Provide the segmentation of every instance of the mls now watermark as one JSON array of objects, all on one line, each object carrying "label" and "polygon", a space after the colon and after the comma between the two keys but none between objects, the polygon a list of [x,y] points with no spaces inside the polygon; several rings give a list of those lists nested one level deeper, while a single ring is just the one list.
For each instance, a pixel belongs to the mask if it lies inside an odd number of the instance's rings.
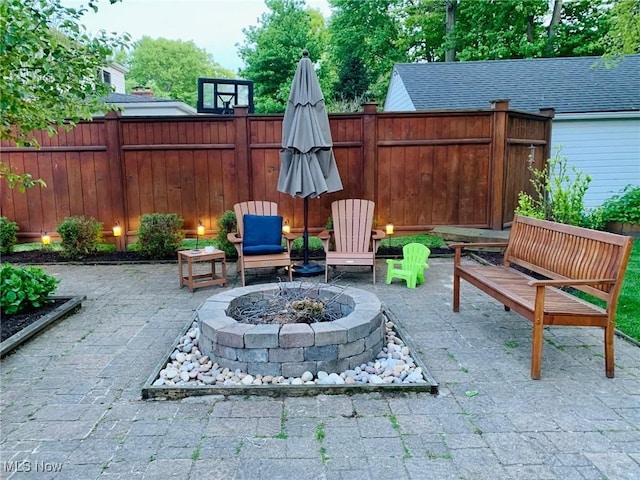
[{"label": "mls now watermark", "polygon": [[63,467],[63,463],[53,462],[44,462],[23,460],[25,461],[4,461],[0,462],[0,470],[5,473],[12,473],[16,472],[23,473],[37,472],[42,473],[50,473],[61,472]]}]

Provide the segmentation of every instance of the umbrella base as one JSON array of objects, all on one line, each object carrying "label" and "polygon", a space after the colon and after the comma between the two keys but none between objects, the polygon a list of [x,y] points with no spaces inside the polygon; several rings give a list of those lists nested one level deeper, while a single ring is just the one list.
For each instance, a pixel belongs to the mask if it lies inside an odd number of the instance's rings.
[{"label": "umbrella base", "polygon": [[310,263],[294,264],[292,267],[292,274],[305,277],[308,276],[316,276],[324,273],[325,269],[324,266],[311,262]]}]

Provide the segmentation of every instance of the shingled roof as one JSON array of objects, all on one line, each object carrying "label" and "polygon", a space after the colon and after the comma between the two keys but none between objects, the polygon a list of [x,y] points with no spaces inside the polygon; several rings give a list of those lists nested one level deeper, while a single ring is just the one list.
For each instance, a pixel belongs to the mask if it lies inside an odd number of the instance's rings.
[{"label": "shingled roof", "polygon": [[416,110],[461,109],[487,109],[493,99],[509,99],[511,109],[535,112],[542,108],[554,108],[556,113],[612,112],[640,110],[640,55],[627,55],[616,65],[608,68],[602,61],[601,57],[578,57],[430,63],[396,64],[393,69],[400,76]]}]

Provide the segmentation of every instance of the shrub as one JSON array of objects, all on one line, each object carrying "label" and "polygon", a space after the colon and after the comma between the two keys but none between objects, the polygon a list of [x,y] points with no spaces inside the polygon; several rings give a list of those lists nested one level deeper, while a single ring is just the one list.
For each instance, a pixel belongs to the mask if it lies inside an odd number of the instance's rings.
[{"label": "shrub", "polygon": [[227,257],[235,257],[237,254],[235,247],[227,238],[227,234],[237,231],[237,219],[234,211],[229,210],[224,212],[222,216],[219,219],[217,223],[218,230],[216,240],[217,246],[219,249],[224,251]]},{"label": "shrub", "polygon": [[518,214],[531,217],[549,220],[566,224],[601,229],[603,224],[599,208],[587,211],[584,206],[584,196],[591,181],[590,176],[585,174],[574,167],[572,168],[573,176],[568,173],[567,157],[560,157],[560,148],[558,148],[553,158],[548,159],[546,170],[540,170],[530,167],[533,177],[531,181],[536,192],[535,197],[523,192],[519,192],[518,206],[515,211]]},{"label": "shrub", "polygon": [[181,247],[186,234],[182,229],[184,220],[175,213],[164,214],[160,213],[142,215],[140,221],[140,226],[138,232],[137,249],[145,256],[150,258],[159,259],[175,258],[177,252]]},{"label": "shrub", "polygon": [[622,189],[619,193],[614,195],[604,202],[602,206],[602,214],[604,222],[615,222],[640,224],[640,186],[636,186],[629,184]]},{"label": "shrub", "polygon": [[0,254],[8,254],[12,252],[14,246],[17,242],[16,234],[19,229],[18,225],[14,222],[9,220],[4,216],[0,216]]},{"label": "shrub", "polygon": [[0,282],[1,288],[0,309],[4,315],[12,315],[33,308],[37,308],[45,304],[50,302],[49,295],[55,291],[60,280],[44,273],[42,269],[31,267],[16,268],[7,263],[2,265],[0,272]]},{"label": "shrub", "polygon": [[57,228],[57,232],[61,237],[62,256],[72,260],[80,260],[90,255],[97,253],[99,246],[102,242],[102,234],[103,224],[92,217],[78,216],[67,217]]}]

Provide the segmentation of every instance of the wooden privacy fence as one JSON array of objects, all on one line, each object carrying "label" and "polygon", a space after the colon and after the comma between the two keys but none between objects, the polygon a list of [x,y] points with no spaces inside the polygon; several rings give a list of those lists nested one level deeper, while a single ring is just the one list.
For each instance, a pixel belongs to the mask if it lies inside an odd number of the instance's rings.
[{"label": "wooden privacy fence", "polygon": [[[2,184],[1,214],[18,223],[20,241],[32,241],[45,231],[55,235],[56,226],[68,216],[79,215],[91,216],[103,223],[107,238],[115,221],[122,226],[127,243],[134,241],[142,213],[176,213],[182,217],[187,235],[194,236],[199,220],[204,224],[209,237],[217,231],[217,220],[238,201],[265,200],[279,203],[279,211],[295,231],[303,228],[303,200],[276,191],[283,120],[281,115],[248,115],[246,108],[236,107],[234,116],[150,117],[121,117],[114,112],[49,138],[45,133],[39,134],[40,149],[18,148],[6,142],[2,143],[2,160],[16,172],[28,172],[45,180],[48,186],[21,193]],[[335,155],[344,189],[309,201],[309,231],[318,233],[328,221],[331,201],[346,198],[364,198],[376,201],[376,224],[394,223],[398,232],[424,232],[441,225],[502,229],[511,222],[519,191],[532,192],[529,167],[543,168],[549,155],[552,111],[533,114],[508,110],[508,101],[495,101],[491,109],[470,111],[376,112],[376,104],[365,104],[363,112],[329,115]]]}]

